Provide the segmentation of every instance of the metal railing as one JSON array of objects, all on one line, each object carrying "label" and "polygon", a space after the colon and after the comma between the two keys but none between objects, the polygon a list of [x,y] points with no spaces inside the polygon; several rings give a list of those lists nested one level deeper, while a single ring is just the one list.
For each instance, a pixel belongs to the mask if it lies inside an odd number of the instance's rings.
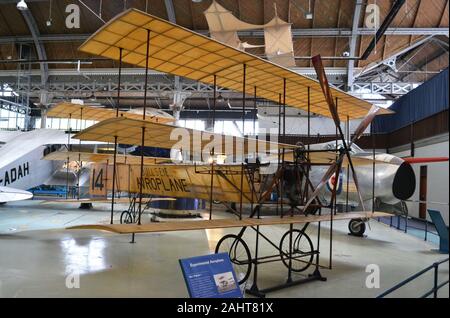
[{"label": "metal railing", "polygon": [[[439,236],[437,232],[432,230],[435,229],[435,225],[427,220],[413,217],[404,215],[394,215],[388,218],[389,219],[388,223],[381,221],[386,218],[378,218],[377,221],[388,225],[391,227],[395,228],[400,231],[403,231],[404,233],[408,233],[408,229],[415,229],[424,232],[424,241],[428,241],[428,235],[431,234],[437,236]],[[413,222],[409,222],[409,220],[415,221],[424,225],[423,228],[412,225]]]},{"label": "metal railing", "polygon": [[405,280],[399,283],[376,297],[377,298],[383,298],[395,291],[426,273],[431,270],[434,270],[433,288],[419,298],[426,298],[433,294],[433,298],[437,298],[438,290],[445,286],[445,285],[449,284],[449,279],[439,284],[438,282],[439,268],[440,265],[449,261],[449,258],[448,258],[441,261],[433,263],[432,265],[411,276]]}]

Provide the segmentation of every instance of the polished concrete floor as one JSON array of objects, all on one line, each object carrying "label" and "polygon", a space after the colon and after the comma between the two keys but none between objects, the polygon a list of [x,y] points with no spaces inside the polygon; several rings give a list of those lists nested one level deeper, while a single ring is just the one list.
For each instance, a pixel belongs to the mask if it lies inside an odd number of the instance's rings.
[{"label": "polished concrete floor", "polygon": [[[129,244],[131,237],[94,231],[64,230],[66,226],[78,224],[107,223],[110,217],[107,204],[97,204],[93,210],[79,210],[75,204],[44,205],[35,200],[0,206],[0,297],[188,297],[187,292],[178,262],[180,258],[202,255],[213,252],[218,240],[226,233],[237,233],[239,229],[179,232],[138,235],[136,244]],[[328,278],[327,282],[316,281],[270,293],[267,297],[374,297],[402,280],[437,261],[449,257],[435,252],[437,246],[391,228],[372,220],[366,238],[357,238],[347,235],[347,222],[334,222],[332,256],[333,269],[321,269],[322,275]],[[278,262],[259,266],[258,287],[265,288],[285,282],[288,269]],[[418,297],[432,287],[432,271],[391,295],[397,297]],[[322,223],[321,265],[329,266],[329,223]],[[366,288],[366,267],[371,264],[377,265],[380,271],[380,288]],[[288,228],[284,226],[265,227],[261,231],[276,243]],[[245,235],[245,240],[253,251],[255,238],[254,232],[249,229]],[[260,253],[267,255],[274,254],[275,250],[268,243],[262,243]],[[441,281],[449,279],[448,262],[439,271]],[[314,242],[317,234],[317,226],[313,225],[307,230]],[[439,292],[439,297],[449,297],[448,285]],[[125,206],[117,206],[116,219]],[[293,279],[304,277],[298,274]]]}]

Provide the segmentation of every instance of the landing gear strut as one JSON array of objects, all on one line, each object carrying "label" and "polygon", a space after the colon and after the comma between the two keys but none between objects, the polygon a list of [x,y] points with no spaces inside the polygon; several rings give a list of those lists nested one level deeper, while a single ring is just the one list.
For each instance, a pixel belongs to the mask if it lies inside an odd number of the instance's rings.
[{"label": "landing gear strut", "polygon": [[351,235],[359,237],[363,237],[364,234],[366,229],[366,226],[364,221],[360,219],[353,219],[349,221],[348,228]]}]

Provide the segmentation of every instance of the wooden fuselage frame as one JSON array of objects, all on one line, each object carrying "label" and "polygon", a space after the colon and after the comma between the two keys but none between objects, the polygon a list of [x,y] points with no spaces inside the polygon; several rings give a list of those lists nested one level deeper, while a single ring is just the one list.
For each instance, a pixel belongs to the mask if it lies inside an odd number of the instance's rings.
[{"label": "wooden fuselage frame", "polygon": [[[254,176],[259,173],[254,170],[250,170],[240,164],[209,165],[205,164],[198,165],[190,164],[157,164],[153,165],[143,165],[142,191],[143,195],[152,195],[183,198],[191,198],[229,202],[240,202],[249,203],[259,197],[260,184],[259,179]],[[140,193],[140,165],[117,164],[115,190],[121,192]],[[106,196],[107,192],[112,190],[112,178],[114,165],[94,164],[91,169],[90,192],[93,197]]]}]

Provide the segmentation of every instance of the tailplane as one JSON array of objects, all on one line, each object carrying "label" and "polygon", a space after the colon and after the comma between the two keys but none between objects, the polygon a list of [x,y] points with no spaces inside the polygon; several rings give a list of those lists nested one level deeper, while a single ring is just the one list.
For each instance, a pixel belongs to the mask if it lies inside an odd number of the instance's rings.
[{"label": "tailplane", "polygon": [[24,200],[29,199],[33,197],[32,193],[27,191],[13,188],[0,186],[0,203],[4,203],[8,202]]}]

